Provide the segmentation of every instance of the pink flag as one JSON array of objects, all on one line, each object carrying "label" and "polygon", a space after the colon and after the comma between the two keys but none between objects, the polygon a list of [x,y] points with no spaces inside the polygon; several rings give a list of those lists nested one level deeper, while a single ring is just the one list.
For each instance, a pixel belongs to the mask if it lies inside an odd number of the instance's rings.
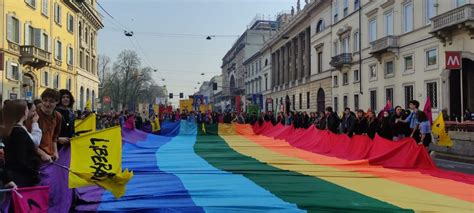
[{"label": "pink flag", "polygon": [[17,213],[40,213],[48,212],[49,187],[50,186],[37,186],[39,187],[34,187],[20,188],[15,191],[12,191],[12,197],[14,212]]},{"label": "pink flag", "polygon": [[428,96],[425,104],[424,109],[425,110],[423,110],[427,117],[430,122],[430,124],[433,124],[432,115],[432,109],[431,102],[429,97]]}]

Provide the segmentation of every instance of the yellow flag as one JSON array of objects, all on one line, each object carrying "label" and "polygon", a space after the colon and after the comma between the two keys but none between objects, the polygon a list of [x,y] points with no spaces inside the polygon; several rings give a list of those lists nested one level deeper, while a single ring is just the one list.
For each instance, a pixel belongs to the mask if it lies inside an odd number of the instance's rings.
[{"label": "yellow flag", "polygon": [[75,124],[75,134],[77,135],[86,134],[84,133],[94,132],[96,129],[96,115],[93,113],[91,114],[79,122],[80,123]]},{"label": "yellow flag", "polygon": [[161,128],[159,120],[159,118],[155,118],[155,120],[151,121],[152,132],[158,132]]},{"label": "yellow flag", "polygon": [[206,124],[202,123],[202,132],[205,134],[207,134],[206,131],[205,125]]},{"label": "yellow flag", "polygon": [[441,111],[438,116],[434,122],[432,127],[432,131],[433,135],[437,138],[438,142],[437,145],[442,146],[453,146],[452,141],[445,129],[445,123],[443,118],[443,114]]},{"label": "yellow flag", "polygon": [[153,106],[154,114],[157,115],[159,114],[159,105],[158,104],[154,104]]},{"label": "yellow flag", "polygon": [[92,101],[88,100],[87,99],[85,108],[89,110],[93,109],[91,107],[91,102]]},{"label": "yellow flag", "polygon": [[94,185],[98,185],[111,192],[117,198],[121,197],[125,192],[126,185],[133,176],[133,172],[127,171],[129,170],[122,171],[122,143],[121,128],[117,126],[103,130],[90,133],[71,139],[71,156],[69,180],[69,188],[75,188]]},{"label": "yellow flag", "polygon": [[77,127],[79,123],[83,122],[82,121],[81,119],[75,119],[75,121],[74,126]]}]

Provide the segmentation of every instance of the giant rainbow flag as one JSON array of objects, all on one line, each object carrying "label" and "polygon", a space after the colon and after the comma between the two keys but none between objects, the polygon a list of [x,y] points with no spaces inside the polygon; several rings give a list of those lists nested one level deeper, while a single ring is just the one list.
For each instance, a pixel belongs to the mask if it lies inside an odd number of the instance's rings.
[{"label": "giant rainbow flag", "polygon": [[311,127],[307,129],[295,129],[289,126],[274,126],[269,123],[257,124],[253,126],[236,124],[203,125],[183,121],[163,124],[167,136],[154,135],[135,130],[131,131],[123,130],[123,168],[128,168],[134,171],[134,178],[129,182],[125,195],[119,199],[115,199],[112,194],[97,187],[91,187],[76,189],[80,199],[75,209],[79,211],[196,212],[380,212],[474,212],[474,176],[441,170],[436,167],[422,146],[417,145],[409,139],[399,142],[388,141],[381,138],[371,140],[364,136],[355,136],[351,139],[345,135],[337,135]]}]

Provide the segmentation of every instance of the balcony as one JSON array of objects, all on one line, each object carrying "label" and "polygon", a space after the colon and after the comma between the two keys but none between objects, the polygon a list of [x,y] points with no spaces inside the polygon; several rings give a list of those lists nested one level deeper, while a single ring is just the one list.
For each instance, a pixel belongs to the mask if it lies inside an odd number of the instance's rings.
[{"label": "balcony", "polygon": [[461,6],[434,17],[431,20],[431,34],[439,39],[444,43],[452,43],[452,31],[459,29],[467,32],[470,37],[474,39],[474,4],[467,4],[462,6]]},{"label": "balcony", "polygon": [[21,46],[20,49],[20,54],[21,56],[20,61],[22,64],[26,64],[37,68],[41,68],[50,64],[51,62],[51,53],[48,52],[37,47],[30,45],[26,45],[28,46]]},{"label": "balcony", "polygon": [[384,53],[391,52],[397,55],[398,54],[399,46],[399,36],[390,35],[374,41],[370,43],[371,45],[371,50],[370,54],[374,55],[380,62],[381,56]]},{"label": "balcony", "polygon": [[337,55],[331,58],[330,65],[337,68],[340,68],[346,65],[350,65],[352,61],[352,54],[350,53],[344,53]]}]

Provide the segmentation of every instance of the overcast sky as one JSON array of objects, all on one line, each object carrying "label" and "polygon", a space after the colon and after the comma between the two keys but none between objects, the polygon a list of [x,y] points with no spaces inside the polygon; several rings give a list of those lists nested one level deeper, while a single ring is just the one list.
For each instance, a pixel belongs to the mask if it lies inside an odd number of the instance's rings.
[{"label": "overcast sky", "polygon": [[[290,11],[292,5],[296,5],[297,0],[100,0],[99,3],[114,17],[115,21],[98,8],[104,18],[105,27],[99,33],[99,52],[108,56],[114,61],[118,54],[125,49],[135,50],[141,58],[143,66],[150,66],[159,70],[154,76],[154,81],[160,85],[166,84],[169,92],[174,92],[175,96],[184,91],[185,96],[192,94],[196,91],[195,87],[199,88],[198,82],[209,80],[212,76],[220,74],[221,60],[233,43],[245,30],[247,26],[258,13],[274,20],[276,14],[282,11]],[[124,36],[123,32],[124,28],[135,32],[132,38]],[[210,40],[206,40],[206,35],[221,35]],[[177,102],[177,97],[172,102]],[[204,77],[200,73],[205,73]]]}]

